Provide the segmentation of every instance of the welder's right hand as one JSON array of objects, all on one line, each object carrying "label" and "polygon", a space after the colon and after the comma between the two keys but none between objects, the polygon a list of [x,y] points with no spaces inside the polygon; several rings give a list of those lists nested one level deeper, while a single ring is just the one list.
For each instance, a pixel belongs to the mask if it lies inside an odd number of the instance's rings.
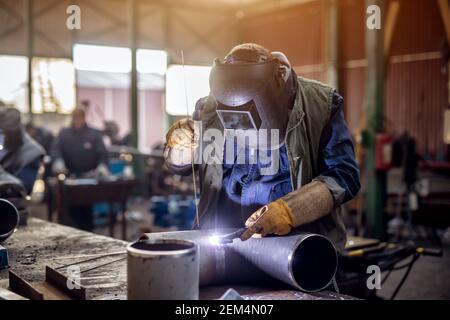
[{"label": "welder's right hand", "polygon": [[180,119],[172,125],[166,135],[166,143],[164,151],[165,160],[172,166],[182,167],[191,164],[193,155],[198,143],[198,136],[195,132],[194,127],[194,121],[187,119]]}]

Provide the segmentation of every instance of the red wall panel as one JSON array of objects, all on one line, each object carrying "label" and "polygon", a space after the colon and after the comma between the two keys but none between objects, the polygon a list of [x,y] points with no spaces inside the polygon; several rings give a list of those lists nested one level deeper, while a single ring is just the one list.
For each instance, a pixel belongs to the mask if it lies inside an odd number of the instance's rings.
[{"label": "red wall panel", "polygon": [[240,24],[241,39],[245,42],[254,42],[265,46],[272,51],[283,51],[288,57],[293,66],[304,65],[321,64],[323,61],[323,45],[322,41],[324,32],[324,13],[322,1],[315,1],[274,12],[267,13],[243,19]]},{"label": "red wall panel", "polygon": [[389,75],[386,82],[385,95],[385,116],[387,120],[386,126],[388,130],[394,133],[399,134],[406,130],[410,132],[417,140],[420,153],[435,156],[444,154],[446,151],[446,147],[443,143],[443,115],[444,111],[447,107],[447,92],[446,87],[447,75],[441,72],[441,64],[440,60],[431,60],[406,63],[391,64]]},{"label": "red wall panel", "polygon": [[[439,51],[442,43],[445,39],[445,32],[437,1],[425,0],[400,0],[400,9],[393,35],[391,53],[396,59],[398,63],[390,63],[385,83],[385,121],[386,129],[395,133],[400,133],[406,130],[418,139],[418,150],[423,154],[427,153],[435,156],[446,152],[447,148],[442,141],[442,115],[447,106],[447,75],[442,72],[443,61],[430,57],[420,62],[414,55]],[[278,11],[243,19],[240,24],[242,40],[256,42],[266,46],[270,49],[284,51],[294,66],[299,67],[323,64],[325,55],[324,39],[326,30],[326,1],[317,0]],[[338,0],[338,17],[339,89],[345,100],[345,109],[346,121],[353,134],[359,129],[362,122],[365,85],[365,43],[366,9],[364,0]],[[318,71],[298,74],[326,82],[326,71]],[[404,55],[412,55],[413,61],[398,62]],[[387,0],[382,16],[384,20],[391,0]]]}]

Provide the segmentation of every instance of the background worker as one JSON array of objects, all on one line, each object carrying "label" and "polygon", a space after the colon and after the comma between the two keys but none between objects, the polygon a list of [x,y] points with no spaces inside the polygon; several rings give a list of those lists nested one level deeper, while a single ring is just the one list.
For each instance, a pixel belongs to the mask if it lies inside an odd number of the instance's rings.
[{"label": "background worker", "polygon": [[45,150],[33,139],[25,131],[21,122],[21,114],[17,109],[9,107],[0,107],[0,165],[5,171],[18,178],[24,186],[29,194],[32,190],[40,165],[45,154]]},{"label": "background worker", "polygon": [[[236,129],[244,129],[238,132],[264,129],[277,131],[279,140],[265,150],[257,150],[271,153],[279,163],[278,171],[270,175],[262,174],[265,165],[259,159],[254,163],[239,163],[236,156],[233,163],[204,161],[198,167],[201,185],[199,207],[200,228],[242,227],[245,223],[249,230],[242,237],[246,239],[256,232],[264,236],[272,234],[285,235],[294,230],[323,234],[333,241],[338,250],[343,250],[346,240],[345,228],[340,215],[340,206],[355,196],[360,188],[358,168],[355,159],[352,141],[343,117],[343,98],[331,87],[296,75],[285,55],[278,52],[273,53],[261,46],[249,43],[235,46],[223,61],[216,60],[210,74],[211,94],[197,102],[195,116],[201,123],[203,133],[210,129],[216,129],[226,133]],[[183,118],[175,123],[167,133],[165,155],[167,165],[177,174],[190,174],[192,154],[186,150],[198,147],[200,142],[194,136],[194,123]],[[227,144],[235,142],[225,139],[223,143],[216,141],[219,158],[226,159]],[[251,146],[233,146],[247,156],[253,152]],[[259,219],[259,208],[268,204],[268,211]]]},{"label": "background worker", "polygon": [[[86,122],[86,113],[82,108],[76,108],[72,114],[72,122],[70,127],[61,130],[55,142],[52,154],[53,160],[53,171],[56,175],[62,173],[79,178],[80,177],[92,176],[95,172],[95,176],[100,177],[105,176],[109,174],[108,166],[108,154],[103,141],[103,136],[101,132],[88,126]],[[77,207],[69,208],[70,217],[77,228],[90,231],[93,230],[93,219],[91,206],[85,207]]]}]

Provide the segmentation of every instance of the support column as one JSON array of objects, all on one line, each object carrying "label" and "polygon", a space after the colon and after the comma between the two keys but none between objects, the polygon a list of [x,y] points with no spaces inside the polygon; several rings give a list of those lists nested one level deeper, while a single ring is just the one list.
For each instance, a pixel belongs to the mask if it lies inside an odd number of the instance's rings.
[{"label": "support column", "polygon": [[[383,223],[384,218],[385,174],[377,171],[375,166],[376,146],[376,134],[383,131],[384,80],[384,44],[383,29],[378,29],[371,30],[366,27],[365,36],[365,41],[367,65],[366,74],[365,103],[366,125],[367,125],[365,138],[367,147],[366,152],[366,172],[367,190],[366,227],[367,235],[372,237],[383,238],[385,229]],[[366,8],[370,5],[375,5],[380,6],[382,18],[384,17],[384,0],[366,0]]]},{"label": "support column", "polygon": [[338,11],[337,0],[328,0],[327,7],[327,41],[326,45],[327,51],[327,58],[325,62],[327,66],[327,83],[334,88],[338,89],[339,80],[338,77],[338,15]]},{"label": "support column", "polygon": [[[164,38],[165,48],[168,55],[168,62],[169,64],[173,62],[173,55],[176,54],[173,50],[172,37],[172,9],[171,5],[167,3],[163,3],[164,17]],[[162,103],[163,115],[163,132],[165,133],[169,130],[171,123],[170,119],[170,115],[166,111],[166,103],[167,99],[165,91]],[[164,80],[166,83],[167,75],[165,75]],[[177,58],[177,62],[179,62]]]},{"label": "support column", "polygon": [[138,129],[139,131],[138,122],[138,87],[137,64],[137,59],[136,55],[137,47],[137,31],[138,27],[137,14],[137,0],[128,0],[129,6],[129,34],[131,54],[131,67],[130,96],[130,100],[131,124],[130,122],[131,142],[132,146],[136,148],[138,147]]},{"label": "support column", "polygon": [[[450,47],[450,8],[448,0],[438,0],[438,3],[443,23],[445,28],[447,39],[449,45]],[[449,62],[447,71],[448,75],[448,104],[450,107],[450,62]]]},{"label": "support column", "polygon": [[25,31],[25,35],[27,46],[28,70],[27,68],[28,80],[27,87],[28,91],[27,96],[29,117],[29,121],[33,123],[32,100],[32,64],[33,50],[34,52],[33,45],[33,0],[26,0],[24,3],[24,17]]}]

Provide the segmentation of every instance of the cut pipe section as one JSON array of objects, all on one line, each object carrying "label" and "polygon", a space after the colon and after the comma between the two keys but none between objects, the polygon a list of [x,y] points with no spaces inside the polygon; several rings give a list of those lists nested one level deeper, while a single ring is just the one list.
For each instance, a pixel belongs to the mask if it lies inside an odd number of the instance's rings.
[{"label": "cut pipe section", "polygon": [[9,201],[4,199],[0,199],[0,243],[9,238],[17,227],[19,222],[19,215],[18,211],[14,205]]},{"label": "cut pipe section", "polygon": [[129,300],[197,300],[199,295],[199,264],[197,246],[194,242],[187,240],[165,239],[149,239],[132,243],[127,246],[127,296]]}]

